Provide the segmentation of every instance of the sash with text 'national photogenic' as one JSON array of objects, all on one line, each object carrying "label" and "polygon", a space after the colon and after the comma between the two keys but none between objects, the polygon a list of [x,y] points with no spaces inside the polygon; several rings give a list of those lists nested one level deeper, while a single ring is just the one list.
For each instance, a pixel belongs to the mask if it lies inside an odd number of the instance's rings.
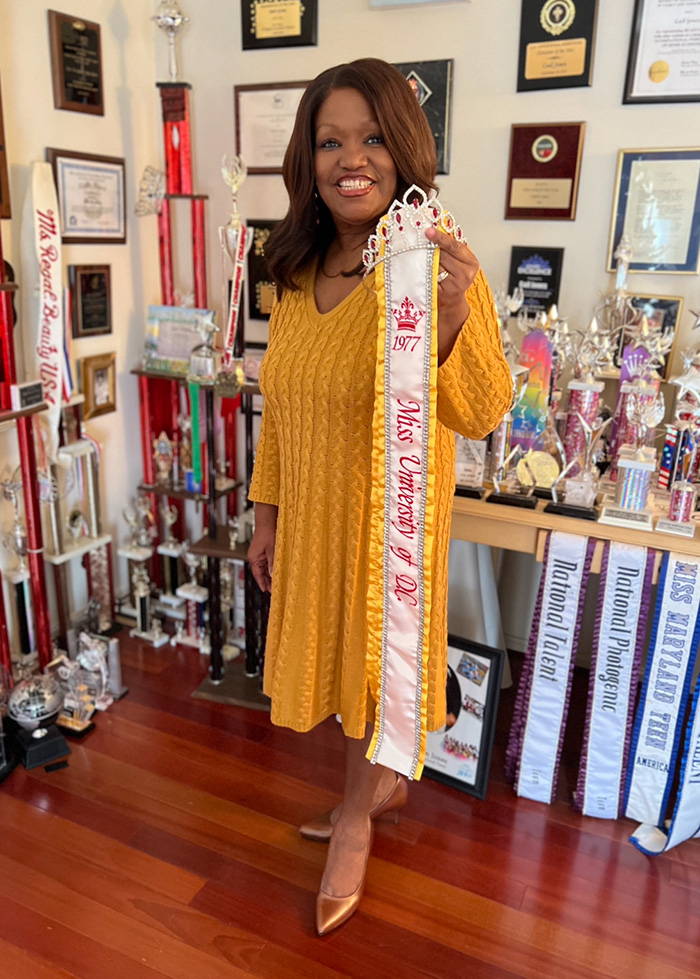
[{"label": "sash with text 'national photogenic'", "polygon": [[629,544],[606,542],[600,580],[590,676],[585,734],[574,807],[583,814],[600,818],[617,819],[622,810],[627,766],[640,664],[647,627],[655,554],[653,550]]},{"label": "sash with text 'national photogenic'", "polygon": [[434,465],[437,389],[437,295],[439,250],[424,234],[432,226],[462,239],[461,231],[435,198],[428,199],[422,190],[413,185],[401,201],[395,200],[370,237],[363,258],[367,273],[375,268],[375,285],[378,301],[378,334],[373,427],[371,512],[369,552],[368,621],[368,676],[370,692],[378,706],[368,758],[412,778],[421,777],[427,729],[427,666],[432,596],[432,556],[434,537]]},{"label": "sash with text 'national photogenic'", "polygon": [[514,783],[518,795],[549,804],[554,797],[570,695],[574,664],[583,607],[595,541],[586,537],[551,531],[546,544],[544,564],[526,657],[516,702],[515,712],[506,759],[506,774]]},{"label": "sash with text 'national photogenic'", "polygon": [[663,827],[681,738],[683,717],[687,703],[697,650],[700,627],[700,560],[682,554],[666,553],[663,561],[652,633],[643,688],[635,720],[627,779],[625,813],[628,817],[653,826]]}]

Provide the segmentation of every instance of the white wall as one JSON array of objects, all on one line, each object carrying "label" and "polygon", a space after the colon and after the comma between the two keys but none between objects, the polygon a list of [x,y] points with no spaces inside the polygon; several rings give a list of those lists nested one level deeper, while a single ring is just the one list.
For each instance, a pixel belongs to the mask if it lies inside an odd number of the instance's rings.
[{"label": "white wall", "polygon": [[[575,325],[585,325],[612,279],[604,270],[618,148],[697,145],[698,105],[621,105],[634,0],[600,1],[593,87],[516,94],[519,0],[476,0],[389,9],[370,9],[368,0],[319,0],[318,46],[243,52],[240,41],[240,5],[229,0],[180,0],[190,21],[180,37],[181,77],[191,83],[195,191],[208,194],[209,303],[219,303],[221,274],[215,228],[229,217],[229,193],[218,171],[222,154],[234,150],[233,85],[307,79],[333,64],[368,55],[399,61],[454,58],[453,125],[450,174],[440,178],[442,201],[456,213],[494,288],[506,282],[512,244],[565,247],[560,309]],[[4,1],[0,46],[0,62],[14,214],[19,216],[29,160],[42,157],[45,145],[126,156],[131,216],[139,174],[146,163],[162,166],[158,96],[153,81],[167,79],[167,42],[150,21],[157,0],[90,0],[88,16],[101,23],[106,87],[106,116],[102,119],[52,109],[45,5],[36,0]],[[129,217],[128,246],[74,246],[66,250],[66,262],[104,261],[113,264],[115,335],[81,342],[73,348],[82,355],[115,349],[120,370],[119,411],[87,426],[106,446],[106,510],[108,526],[122,537],[119,513],[140,477],[141,463],[137,445],[136,383],[127,371],[139,358],[146,304],[159,301],[155,220]],[[587,124],[576,222],[503,220],[511,123],[583,121]],[[287,204],[281,176],[250,176],[240,195],[241,212],[251,218],[281,218]],[[687,342],[692,319],[687,309],[700,307],[700,283],[697,276],[635,275],[632,282],[638,291],[686,298],[678,350]],[[15,220],[2,229],[9,260],[18,259],[18,228]],[[184,292],[191,288],[188,260],[178,287]],[[264,337],[264,326],[249,324],[249,339]],[[528,623],[528,614],[513,603],[517,620]],[[518,630],[505,625],[512,640]]]}]

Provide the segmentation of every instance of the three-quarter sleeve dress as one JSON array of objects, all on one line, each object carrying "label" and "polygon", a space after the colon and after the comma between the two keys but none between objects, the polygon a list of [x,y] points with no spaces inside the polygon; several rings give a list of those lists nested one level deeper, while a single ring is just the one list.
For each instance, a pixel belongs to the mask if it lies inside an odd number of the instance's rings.
[{"label": "three-quarter sleeve dress", "polygon": [[[305,732],[332,714],[340,714],[346,736],[362,738],[375,713],[366,675],[366,610],[371,473],[372,426],[377,335],[377,303],[371,274],[329,313],[319,314],[314,300],[314,273],[310,268],[297,291],[286,291],[272,313],[269,344],[259,376],[265,402],[249,499],[278,506],[278,516],[270,613],[265,658],[264,690],[272,699],[271,719],[275,723]],[[445,362],[438,368],[435,503],[434,584],[429,665],[428,726],[432,731],[444,724],[447,653],[447,576],[450,518],[455,482],[454,431],[476,440],[494,430],[511,404],[511,373],[503,353],[493,296],[481,271],[467,294],[471,312]]]}]

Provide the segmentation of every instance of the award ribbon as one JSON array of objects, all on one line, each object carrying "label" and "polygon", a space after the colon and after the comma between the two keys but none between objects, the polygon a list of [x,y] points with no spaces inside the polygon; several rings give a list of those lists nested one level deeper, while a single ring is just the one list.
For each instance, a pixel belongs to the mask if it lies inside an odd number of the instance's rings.
[{"label": "award ribbon", "polygon": [[371,694],[376,704],[375,729],[367,758],[412,778],[419,778],[423,768],[427,727],[428,662],[432,589],[432,558],[434,535],[434,463],[437,391],[437,293],[439,250],[424,235],[432,225],[461,239],[461,231],[437,201],[413,185],[399,202],[395,200],[369,240],[363,259],[367,271],[376,268],[375,284],[378,300],[378,336],[373,429],[371,516],[369,549],[368,624],[368,680]]},{"label": "award ribbon", "polygon": [[615,819],[621,814],[640,663],[647,627],[655,552],[644,547],[607,541],[604,551],[593,645],[585,733],[574,807],[583,814],[600,818]]},{"label": "award ribbon", "polygon": [[687,702],[700,634],[700,560],[672,552],[664,555],[644,684],[636,715],[631,748],[631,764],[628,771],[624,814],[643,823],[661,826],[666,812],[682,730],[682,721]]},{"label": "award ribbon", "polygon": [[550,803],[554,796],[569,703],[575,655],[595,539],[558,532],[551,532],[546,543],[545,559],[525,663],[516,702],[515,715],[508,748],[506,773],[515,783],[517,794],[538,801]]},{"label": "award ribbon", "polygon": [[[231,292],[228,307],[227,325],[225,331],[222,364],[225,370],[230,366],[234,355],[234,346],[236,337],[244,272],[245,257],[252,241],[252,229],[247,229],[244,224],[240,224],[237,233],[237,240],[234,254],[232,255],[233,273],[231,279]],[[222,261],[223,253],[226,249],[224,245],[224,229],[220,229],[222,240]],[[224,283],[226,278],[224,274]]]}]

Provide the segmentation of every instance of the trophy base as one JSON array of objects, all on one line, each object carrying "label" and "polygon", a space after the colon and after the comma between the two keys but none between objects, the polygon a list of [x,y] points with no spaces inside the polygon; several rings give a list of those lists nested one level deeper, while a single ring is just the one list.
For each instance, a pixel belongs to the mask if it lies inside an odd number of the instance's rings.
[{"label": "trophy base", "polygon": [[504,493],[498,493],[494,491],[486,498],[485,502],[495,504],[518,507],[524,509],[535,509],[537,505],[537,500],[533,496],[529,497],[518,494]]},{"label": "trophy base", "polygon": [[455,495],[467,498],[482,499],[485,494],[485,489],[482,487],[475,487],[471,486],[457,485],[455,489]]},{"label": "trophy base", "polygon": [[89,721],[84,724],[80,724],[73,721],[69,718],[58,717],[56,724],[63,734],[74,739],[80,739],[92,731],[95,727],[94,722]]},{"label": "trophy base", "polygon": [[539,486],[536,486],[533,492],[533,496],[539,499],[551,501],[553,499],[551,489]]},{"label": "trophy base", "polygon": [[211,648],[208,641],[198,637],[185,634],[179,636],[176,634],[169,638],[171,646],[184,646],[198,650],[203,655],[209,655]]},{"label": "trophy base", "polygon": [[169,642],[170,636],[164,632],[156,633],[150,631],[148,632],[144,632],[137,629],[131,629],[128,636],[142,639],[152,644],[153,648],[159,648]]},{"label": "trophy base", "polygon": [[653,531],[653,516],[651,512],[647,510],[638,511],[625,509],[617,506],[603,505],[599,519],[600,523],[616,526],[632,528],[649,532]]},{"label": "trophy base", "polygon": [[205,588],[192,583],[188,583],[177,588],[176,592],[176,596],[183,599],[201,604],[207,601],[208,597],[208,590]]},{"label": "trophy base", "polygon": [[71,750],[62,734],[54,723],[48,726],[46,735],[42,738],[34,738],[32,733],[7,720],[8,728],[8,734],[13,750],[26,769],[41,767],[63,758],[70,754]]},{"label": "trophy base", "polygon": [[0,785],[6,779],[17,766],[19,763],[19,759],[13,755],[10,755],[4,762],[0,764]]},{"label": "trophy base", "polygon": [[551,502],[544,508],[544,512],[569,517],[580,519],[595,521],[597,517],[595,508],[563,503],[557,503]]},{"label": "trophy base", "polygon": [[697,524],[694,522],[687,522],[673,521],[666,517],[662,517],[657,520],[655,531],[661,533],[688,538],[694,537]]}]

